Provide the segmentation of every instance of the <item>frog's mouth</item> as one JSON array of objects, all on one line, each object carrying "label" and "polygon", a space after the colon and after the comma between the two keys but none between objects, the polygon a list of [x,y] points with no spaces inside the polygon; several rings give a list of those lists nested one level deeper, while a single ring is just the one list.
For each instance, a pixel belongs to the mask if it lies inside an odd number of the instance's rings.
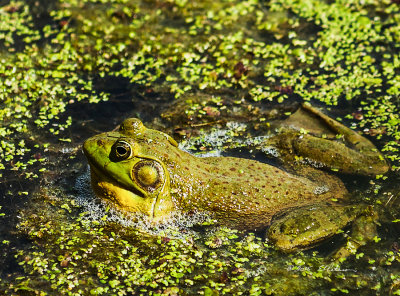
[{"label": "frog's mouth", "polygon": [[146,198],[143,193],[133,188],[128,188],[116,180],[103,173],[95,164],[89,161],[91,172],[91,183],[94,193],[99,197],[112,205],[117,207],[127,212],[136,213],[142,213],[149,217],[153,218],[154,214],[153,207],[154,200]]},{"label": "frog's mouth", "polygon": [[123,189],[131,192],[137,196],[144,199],[145,197],[143,193],[133,187],[128,188],[123,184],[112,178],[106,175],[94,165],[90,163],[89,163],[91,171],[91,177],[93,181],[93,179],[97,182],[107,182]]}]

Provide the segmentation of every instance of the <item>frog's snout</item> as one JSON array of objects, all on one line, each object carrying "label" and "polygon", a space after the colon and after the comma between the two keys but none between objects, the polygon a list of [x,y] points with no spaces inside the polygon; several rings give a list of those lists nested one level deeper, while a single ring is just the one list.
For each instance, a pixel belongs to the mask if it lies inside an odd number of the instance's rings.
[{"label": "frog's snout", "polygon": [[82,151],[83,149],[84,154],[89,161],[95,161],[95,155],[97,155],[102,152],[106,152],[106,142],[100,138],[92,137],[86,140],[85,140],[82,146]]},{"label": "frog's snout", "polygon": [[86,139],[88,140],[85,140],[82,146],[82,149],[86,157],[87,157],[88,153],[88,150],[90,146],[90,139]]},{"label": "frog's snout", "polygon": [[90,138],[86,140],[85,140],[82,146],[82,150],[84,154],[86,157],[87,158],[88,158],[90,153],[89,152],[91,144],[91,138]]},{"label": "frog's snout", "polygon": [[94,140],[93,138],[88,138],[90,139],[85,140],[82,146],[82,149],[86,157],[86,158],[90,158],[90,156],[92,153],[93,152]]}]

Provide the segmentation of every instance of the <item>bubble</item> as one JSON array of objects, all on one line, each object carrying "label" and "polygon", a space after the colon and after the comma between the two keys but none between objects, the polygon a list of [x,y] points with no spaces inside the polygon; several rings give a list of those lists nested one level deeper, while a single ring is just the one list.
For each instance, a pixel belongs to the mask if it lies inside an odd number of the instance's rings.
[{"label": "bubble", "polygon": [[271,135],[267,135],[265,136],[259,136],[250,138],[245,140],[244,144],[250,146],[257,146],[261,144],[267,139],[271,137]]},{"label": "bubble", "polygon": [[[254,137],[249,139],[243,139],[243,133],[247,127],[246,123],[228,122],[225,129],[214,129],[210,131],[201,131],[199,136],[190,138],[179,143],[178,148],[199,157],[217,157],[221,156],[221,153],[228,148],[246,147],[252,145],[256,145],[263,142],[262,141],[269,136]],[[198,147],[206,148],[209,151],[199,151]]]},{"label": "bubble", "polygon": [[219,130],[214,130],[208,133],[203,133],[199,135],[201,136],[191,138],[185,141],[183,141],[177,146],[182,150],[188,152],[192,151],[196,146],[205,146],[214,148],[218,151],[220,147],[227,143],[229,139],[233,139],[230,134],[229,136],[230,130],[226,129],[221,129]]},{"label": "bubble", "polygon": [[303,158],[301,161],[301,163],[308,165],[310,165],[316,168],[324,168],[325,166],[325,164],[321,162],[316,161],[309,158]]},{"label": "bubble", "polygon": [[240,131],[244,131],[247,127],[248,126],[244,123],[234,122],[228,122],[226,125],[229,130]]},{"label": "bubble", "polygon": [[263,152],[266,154],[276,158],[280,157],[280,153],[279,152],[275,147],[269,146],[267,147],[262,147],[261,150]]},{"label": "bubble", "polygon": [[258,276],[263,275],[267,273],[267,267],[263,265],[259,265],[259,266],[250,270],[246,270],[245,272],[247,277],[249,278],[253,278]]},{"label": "bubble", "polygon": [[319,186],[315,188],[313,192],[314,192],[314,194],[318,195],[323,194],[329,191],[329,187],[325,185],[321,186]]}]

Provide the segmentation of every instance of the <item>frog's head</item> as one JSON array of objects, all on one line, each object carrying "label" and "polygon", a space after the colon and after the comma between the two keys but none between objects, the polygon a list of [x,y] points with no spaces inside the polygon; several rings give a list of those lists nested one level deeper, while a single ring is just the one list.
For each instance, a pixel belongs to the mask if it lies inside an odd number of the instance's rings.
[{"label": "frog's head", "polygon": [[125,120],[120,126],[118,131],[103,133],[92,137],[84,142],[83,149],[91,168],[91,183],[96,195],[117,206],[125,211],[145,214],[155,221],[168,217],[175,207],[170,195],[170,176],[165,164],[161,158],[161,152],[177,146],[176,142],[170,137],[164,133],[146,128],[139,119],[131,118]]}]

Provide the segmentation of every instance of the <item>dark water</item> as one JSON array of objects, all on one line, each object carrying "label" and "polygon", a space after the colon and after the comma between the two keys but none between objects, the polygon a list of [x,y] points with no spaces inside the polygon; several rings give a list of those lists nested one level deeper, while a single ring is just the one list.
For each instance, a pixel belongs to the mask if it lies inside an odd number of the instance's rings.
[{"label": "dark water", "polygon": [[[124,67],[123,55],[128,55],[143,45],[138,37],[131,49],[121,53],[121,63],[114,64],[108,75],[103,76],[80,69],[80,77],[93,83],[93,91],[97,93],[106,92],[110,100],[92,104],[85,100],[72,103],[43,129],[34,124],[41,103],[39,98],[32,98],[37,104],[31,106],[33,119],[28,119],[29,132],[12,135],[16,142],[24,138],[36,158],[46,157],[46,162],[30,166],[27,171],[39,174],[37,178],[26,178],[22,171],[2,170],[0,185],[0,213],[6,214],[0,218],[0,292],[9,295],[34,295],[42,291],[52,295],[91,295],[98,286],[105,290],[95,292],[101,295],[109,295],[124,291],[127,295],[138,294],[195,295],[202,291],[205,295],[232,294],[259,295],[257,291],[274,295],[339,295],[346,294],[375,295],[397,295],[400,288],[399,222],[391,222],[400,219],[399,178],[398,172],[389,172],[386,180],[341,176],[347,188],[354,193],[354,200],[373,206],[380,214],[377,242],[370,242],[338,267],[325,261],[333,251],[343,245],[351,231],[351,226],[347,226],[343,232],[310,250],[293,254],[284,254],[263,243],[263,233],[250,234],[218,229],[214,226],[187,226],[188,221],[180,221],[173,231],[147,229],[148,233],[137,232],[135,226],[125,224],[101,205],[97,208],[79,204],[80,199],[91,199],[86,160],[81,151],[82,142],[92,135],[113,129],[127,117],[137,117],[150,126],[170,133],[179,141],[225,129],[227,122],[243,123],[247,130],[233,140],[262,136],[267,129],[257,126],[257,119],[262,116],[268,120],[284,118],[286,112],[294,110],[303,99],[292,87],[275,86],[279,93],[286,96],[284,103],[252,100],[246,88],[237,85],[216,89],[196,89],[185,93],[194,103],[185,103],[186,96],[177,101],[165,85],[167,73],[174,73],[179,66],[172,62],[161,69],[166,72],[148,85],[112,73]],[[84,9],[75,7],[69,24],[72,29],[68,34],[81,34],[82,19],[89,18],[95,23],[94,15],[112,17],[126,23],[139,18],[155,7],[161,11],[160,23],[148,28],[141,38],[158,35],[160,28],[185,28],[190,26],[177,12],[186,9],[161,1],[142,1],[142,11],[130,17],[121,6],[112,13],[106,11],[112,4],[99,7],[94,3],[88,4]],[[275,36],[292,29],[310,43],[324,28],[290,11],[288,16],[302,23],[293,29],[289,23],[282,22],[279,27],[263,33],[244,33],[264,43],[291,41],[286,35],[281,41]],[[28,1],[35,29],[41,30],[47,24],[60,31],[66,26],[63,21],[70,19],[55,20],[49,13],[62,6],[58,1],[45,2]],[[221,149],[222,155],[255,159],[273,165],[280,165],[280,160],[266,155],[250,146]],[[333,119],[351,114],[363,107],[361,95],[350,101],[341,96],[336,107],[327,112]],[[65,121],[70,116],[73,123],[56,137],[47,129],[53,125]],[[249,72],[250,81],[267,84],[263,74],[263,67],[258,67]],[[137,254],[138,266],[124,266],[126,252]],[[391,138],[386,134],[379,140],[367,135],[381,150]],[[239,78],[245,73],[238,60],[229,69]],[[193,259],[184,272],[178,268],[186,259],[182,253]],[[15,52],[23,51],[25,44],[17,38],[14,47]],[[139,273],[149,275],[148,279],[133,280],[125,274],[135,276]],[[37,43],[39,47],[45,46],[53,37],[43,37]],[[89,222],[80,222],[80,214],[90,210],[94,212],[85,216]],[[311,103],[325,110],[326,104],[316,99]],[[89,55],[100,55],[102,51],[91,51],[82,46],[81,51],[88,50]],[[153,52],[147,54],[155,60],[165,58]],[[171,37],[173,41],[163,40],[165,48],[178,41]],[[355,122],[355,118],[345,118],[344,123],[349,126]],[[112,217],[98,224],[93,219],[101,220],[103,214]],[[261,2],[260,11],[269,10],[268,3]],[[255,55],[239,53],[239,61]],[[221,104],[209,100],[215,96],[223,98]],[[126,37],[108,38],[110,44]],[[48,148],[34,148],[38,144],[49,143]],[[202,111],[190,117],[187,110]],[[203,9],[190,17],[205,15]],[[60,142],[57,138],[69,138],[71,142]],[[269,113],[277,107],[282,111],[277,114]],[[237,29],[226,26],[226,34]],[[179,81],[180,86],[189,85],[189,81]],[[76,180],[87,180],[78,187]],[[9,1],[0,1],[1,6],[8,5]],[[222,286],[232,289],[222,293]],[[253,30],[252,22],[248,21],[249,29]],[[203,58],[208,57],[208,52],[202,52]],[[197,61],[192,63],[201,65],[205,62]],[[46,172],[38,172],[45,165]],[[217,80],[227,79],[222,74]],[[65,86],[69,83],[54,81]],[[254,251],[256,244],[261,251]],[[207,39],[209,35],[197,37]],[[9,126],[11,120],[3,125]]]},{"label": "dark water", "polygon": [[[21,231],[21,226],[15,227],[26,219],[31,220],[28,225],[40,228],[32,219],[32,215],[48,215],[49,219],[66,219],[65,215],[74,220],[79,212],[88,210],[88,208],[78,208],[70,213],[56,214],[59,204],[72,199],[81,199],[83,192],[76,188],[76,180],[87,172],[86,161],[81,152],[79,146],[87,137],[100,132],[110,130],[110,124],[118,123],[121,119],[132,116],[151,119],[156,112],[161,112],[158,103],[139,98],[132,100],[115,98],[113,100],[95,105],[87,104],[78,104],[67,113],[75,117],[74,122],[70,129],[73,141],[60,151],[50,152],[48,161],[52,164],[51,169],[42,175],[39,182],[31,182],[17,179],[13,182],[2,182],[2,187],[5,192],[3,207],[7,220],[1,226],[3,240],[9,240],[2,253],[2,279],[7,283],[16,284],[15,278],[19,276],[26,277],[25,271],[19,264],[21,257],[13,257],[22,250],[28,254],[31,249],[39,247],[45,253],[50,249],[52,238],[46,243],[46,237],[38,241],[30,235],[28,230]],[[323,280],[313,280],[303,275],[303,280],[297,283],[296,289],[289,293],[302,293],[311,289],[318,289],[320,295],[333,293],[330,289],[343,284],[347,290],[350,282],[339,284],[342,276],[362,278],[376,284],[380,282],[388,289],[389,275],[397,271],[397,264],[395,260],[390,266],[380,266],[391,251],[396,255],[398,242],[399,228],[390,221],[398,218],[397,193],[392,184],[396,184],[398,177],[394,174],[389,174],[389,181],[382,182],[374,181],[382,187],[377,195],[372,192],[377,185],[371,186],[369,178],[344,178],[347,187],[363,197],[358,198],[379,207],[373,200],[378,198],[385,202],[388,198],[381,195],[390,193],[395,195],[381,210],[382,220],[378,228],[380,242],[369,244],[361,250],[372,260],[381,260],[378,265],[374,264],[372,270],[365,259],[360,263],[352,257],[340,268],[308,263],[304,266],[286,265],[296,257],[266,250],[269,264],[266,268],[261,262],[267,258],[260,256],[252,259],[262,261],[254,265],[246,265],[242,268],[249,270],[249,274],[263,268],[273,273],[278,266],[285,264],[288,270],[277,276],[286,278],[288,286],[293,285],[291,277],[299,273],[313,273],[322,268],[325,277],[333,277],[333,282],[329,284]],[[303,260],[313,260],[313,252],[317,252],[317,260],[330,256],[333,251],[347,242],[342,233],[299,256]],[[265,154],[243,147],[228,150],[222,155],[256,159],[274,165],[280,165],[276,158],[266,158]],[[191,235],[207,237],[208,229],[194,227],[180,230]],[[18,190],[25,190],[31,193],[27,198],[14,197],[11,193]],[[215,249],[221,256],[228,256],[229,246]],[[203,239],[196,240],[195,248],[203,248]],[[117,224],[111,227],[111,231],[125,227]],[[351,234],[351,225],[344,229],[344,234]],[[363,292],[373,296],[373,292],[364,287]],[[263,239],[264,234],[261,232],[256,234],[257,239]],[[279,294],[278,289],[276,285],[272,285],[272,291]],[[262,279],[270,283],[274,281],[269,277]],[[186,291],[197,291],[196,285]],[[55,222],[54,227],[63,227]],[[85,190],[91,191],[87,184]],[[38,290],[37,282],[33,288]],[[76,150],[67,150],[67,146]],[[173,236],[165,240],[174,240]],[[102,251],[97,256],[104,256]],[[234,275],[223,275],[229,278]],[[111,118],[110,109],[114,115]],[[102,217],[97,212],[97,218]],[[146,109],[139,108],[146,105]],[[247,291],[250,286],[245,285]],[[129,107],[129,112],[124,111]],[[164,106],[168,107],[167,101]]]}]

